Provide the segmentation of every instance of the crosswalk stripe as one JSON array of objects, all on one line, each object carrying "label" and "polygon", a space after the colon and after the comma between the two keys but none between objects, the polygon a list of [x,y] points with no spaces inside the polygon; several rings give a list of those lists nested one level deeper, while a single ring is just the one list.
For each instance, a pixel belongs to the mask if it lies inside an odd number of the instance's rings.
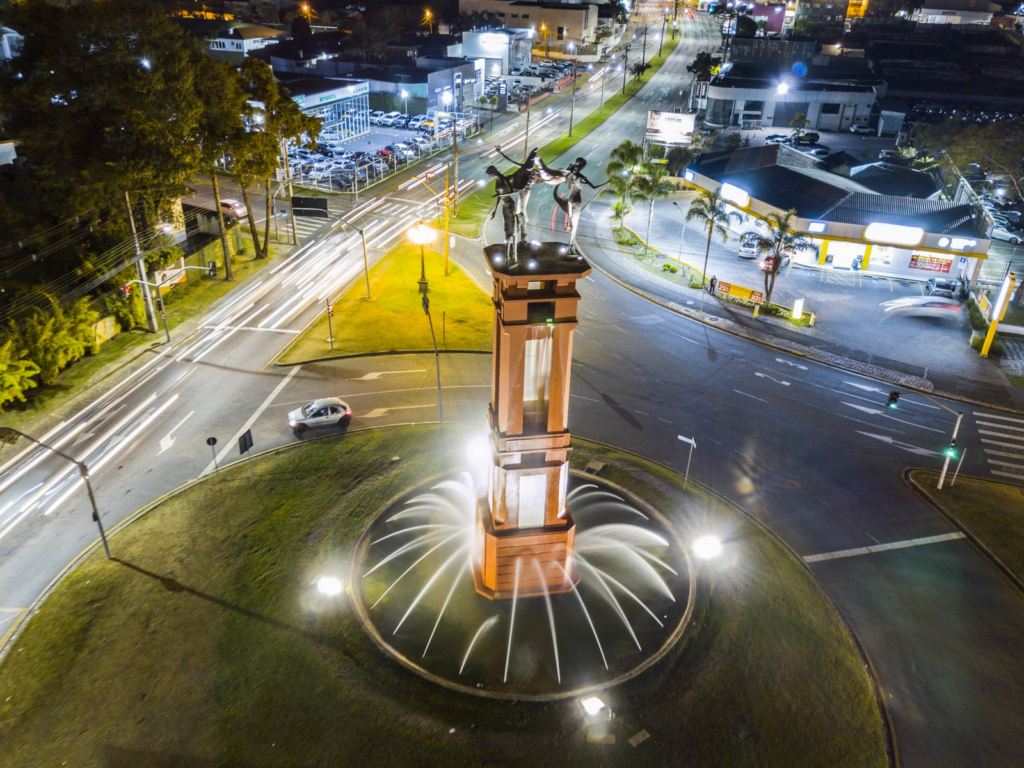
[{"label": "crosswalk stripe", "polygon": [[1017,474],[995,470],[990,470],[991,474],[1020,480],[1024,480],[1024,474]]},{"label": "crosswalk stripe", "polygon": [[1000,415],[980,413],[974,412],[973,415],[979,417],[1002,420],[1009,421],[1017,423],[1024,424],[1024,419],[1014,418]]},{"label": "crosswalk stripe", "polygon": [[1018,436],[1004,433],[996,431],[986,430],[979,430],[979,434],[984,435],[996,436],[1004,439],[1017,440],[1024,440],[1024,436]]},{"label": "crosswalk stripe", "polygon": [[1005,430],[1024,433],[1024,427],[1015,427],[1003,424],[989,422],[979,421],[978,420],[977,424],[982,426],[993,427]]},{"label": "crosswalk stripe", "polygon": [[1019,468],[1024,473],[1024,465],[992,459],[985,459],[988,463],[1000,466],[1015,468]]},{"label": "crosswalk stripe", "polygon": [[998,441],[992,440],[980,439],[983,444],[993,445],[1008,448],[1014,448],[1019,450],[1024,451],[1024,445],[1018,445],[1011,443],[1006,443]]},{"label": "crosswalk stripe", "polygon": [[1020,453],[1007,452],[994,450],[990,449],[985,449],[985,454],[1007,457],[1012,458],[1016,458],[1024,460],[1024,454]]}]

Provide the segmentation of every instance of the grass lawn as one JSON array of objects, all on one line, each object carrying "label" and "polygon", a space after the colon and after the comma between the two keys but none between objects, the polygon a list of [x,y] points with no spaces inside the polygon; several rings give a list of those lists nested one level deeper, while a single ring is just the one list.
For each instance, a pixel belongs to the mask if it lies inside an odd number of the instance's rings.
[{"label": "grass lawn", "polygon": [[[241,465],[178,495],[111,538],[116,562],[94,553],[68,576],[29,623],[0,666],[0,733],[4,765],[144,766],[483,765],[633,765],[886,766],[880,717],[863,666],[840,622],[799,563],[737,510],[700,490],[682,491],[680,478],[659,467],[576,440],[573,465],[597,459],[608,463],[600,475],[625,486],[664,511],[684,541],[712,526],[726,538],[724,556],[698,565],[694,615],[684,638],[651,670],[602,694],[615,711],[613,745],[588,744],[576,701],[537,703],[494,701],[449,691],[426,681],[381,654],[353,615],[346,598],[318,598],[310,583],[321,573],[345,574],[355,541],[369,520],[396,495],[426,478],[460,465],[469,430],[448,427],[375,430],[315,442],[255,461],[256,483]],[[651,737],[634,749],[626,740],[643,728]]]},{"label": "grass lawn", "polygon": [[[151,358],[153,346],[165,343],[164,331],[158,307],[154,304],[157,313],[157,334],[136,330],[123,332],[102,345],[98,354],[85,357],[63,371],[52,385],[35,388],[26,392],[26,403],[10,403],[0,417],[4,425],[41,436],[68,414],[95,398],[100,393],[98,388],[124,376]],[[243,280],[263,268],[288,249],[290,245],[271,242],[269,248],[271,255],[267,260],[254,260],[251,236],[243,232],[242,236],[245,252],[233,257],[234,281],[191,277],[189,283],[176,287],[164,296],[169,326],[175,340],[174,329],[182,323],[199,315]],[[224,272],[221,264],[218,275],[223,276]]]},{"label": "grass lawn", "polygon": [[[422,310],[418,281],[420,274],[420,255],[418,246],[401,243],[370,270],[371,301],[366,300],[365,280],[357,280],[334,305],[334,316],[330,321],[335,341],[333,353],[329,342],[328,319],[325,312],[279,357],[278,363],[291,363],[338,354],[355,354],[404,350],[429,350],[433,348],[428,321]],[[426,272],[429,282],[430,310],[439,349],[464,350],[489,350],[492,343],[493,306],[491,299],[450,260],[448,278],[443,277],[443,255],[429,249],[426,253]]]},{"label": "grass lawn", "polygon": [[[678,44],[677,40],[664,43],[663,53],[650,59],[651,68],[638,80],[632,79],[628,81],[626,95],[609,87],[610,96],[605,99],[603,111],[595,111],[575,123],[572,137],[566,132],[541,147],[538,153],[546,163],[551,163],[597,128],[632,97],[659,69]],[[494,205],[493,190],[489,184],[467,197],[460,205],[460,216],[450,220],[450,230],[462,236],[474,238],[478,236],[485,216]],[[512,169],[504,169],[504,173],[510,173]]]},{"label": "grass lawn", "polygon": [[951,517],[955,519],[998,558],[1019,579],[1024,580],[1024,488],[993,481],[959,477],[951,487],[948,480],[940,492],[936,487],[939,473],[919,470],[912,473],[911,477]]}]

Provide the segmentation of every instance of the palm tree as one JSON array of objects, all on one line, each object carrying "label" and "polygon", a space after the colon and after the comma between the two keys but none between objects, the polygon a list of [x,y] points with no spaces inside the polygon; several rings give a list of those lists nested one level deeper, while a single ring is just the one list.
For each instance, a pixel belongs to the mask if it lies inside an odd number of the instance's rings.
[{"label": "palm tree", "polygon": [[791,134],[794,141],[803,133],[804,128],[806,128],[809,123],[806,113],[800,112],[795,114],[789,125],[797,129]]},{"label": "palm tree", "polygon": [[647,228],[645,240],[645,257],[648,253],[653,215],[653,205],[656,200],[668,197],[675,189],[674,185],[664,179],[668,175],[665,166],[648,162],[643,164],[643,169],[635,175],[635,186],[633,192],[634,199],[639,202],[646,202],[649,206]]},{"label": "palm tree", "polygon": [[765,305],[770,303],[777,275],[781,269],[783,257],[799,251],[818,253],[819,249],[810,238],[792,228],[791,221],[797,214],[796,209],[791,209],[783,214],[768,214],[765,218],[771,229],[769,234],[756,233],[749,239],[759,255],[767,257],[763,262],[765,270],[764,280],[765,294]]},{"label": "palm tree", "polygon": [[685,217],[686,222],[697,221],[707,230],[706,250],[702,274],[701,313],[703,313],[703,287],[706,280],[707,263],[713,234],[717,234],[724,240],[729,238],[728,224],[737,223],[741,218],[740,214],[734,210],[730,210],[728,204],[722,199],[717,191],[711,191],[703,190],[691,203]]},{"label": "palm tree", "polygon": [[612,150],[609,161],[605,167],[609,182],[608,191],[620,199],[623,216],[628,212],[629,202],[632,196],[635,183],[635,173],[642,164],[644,155],[643,147],[634,143],[627,139]]}]

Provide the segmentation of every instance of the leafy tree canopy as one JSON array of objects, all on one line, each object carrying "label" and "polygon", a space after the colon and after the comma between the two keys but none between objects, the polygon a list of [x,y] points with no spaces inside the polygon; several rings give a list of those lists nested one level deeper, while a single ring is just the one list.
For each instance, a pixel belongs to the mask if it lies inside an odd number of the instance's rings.
[{"label": "leafy tree canopy", "polygon": [[692,63],[686,67],[688,72],[693,73],[698,81],[709,81],[712,75],[717,72],[722,63],[722,59],[707,52],[699,52]]}]

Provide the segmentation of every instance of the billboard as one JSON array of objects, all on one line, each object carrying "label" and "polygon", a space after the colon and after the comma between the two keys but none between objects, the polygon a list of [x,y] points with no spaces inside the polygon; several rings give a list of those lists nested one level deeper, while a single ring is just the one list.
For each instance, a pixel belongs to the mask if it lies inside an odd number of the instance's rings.
[{"label": "billboard", "polygon": [[692,142],[692,136],[695,124],[696,114],[692,113],[649,111],[648,115],[646,135],[649,139],[668,144],[688,144]]}]

